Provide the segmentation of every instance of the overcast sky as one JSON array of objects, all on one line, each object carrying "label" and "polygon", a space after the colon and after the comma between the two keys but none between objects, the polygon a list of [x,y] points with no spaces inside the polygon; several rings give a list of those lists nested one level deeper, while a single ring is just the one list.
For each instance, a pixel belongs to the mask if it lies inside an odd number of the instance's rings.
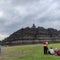
[{"label": "overcast sky", "polygon": [[1,40],[8,36],[19,29],[23,27],[32,26],[32,24],[35,24],[37,26],[41,26],[47,28],[54,28],[60,30],[60,0],[0,0],[0,40]]}]

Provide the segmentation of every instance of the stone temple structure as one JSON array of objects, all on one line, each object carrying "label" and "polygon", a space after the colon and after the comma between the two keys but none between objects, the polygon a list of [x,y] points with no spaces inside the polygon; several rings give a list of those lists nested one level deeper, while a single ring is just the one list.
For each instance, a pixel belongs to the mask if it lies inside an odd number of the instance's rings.
[{"label": "stone temple structure", "polygon": [[60,42],[60,31],[56,30],[57,29],[50,28],[46,29],[42,27],[36,27],[34,23],[32,27],[21,28],[20,30],[19,30],[15,32],[8,37],[3,40],[2,43],[4,45],[16,45],[29,44],[33,44],[40,43],[44,40],[46,40],[50,42]]}]

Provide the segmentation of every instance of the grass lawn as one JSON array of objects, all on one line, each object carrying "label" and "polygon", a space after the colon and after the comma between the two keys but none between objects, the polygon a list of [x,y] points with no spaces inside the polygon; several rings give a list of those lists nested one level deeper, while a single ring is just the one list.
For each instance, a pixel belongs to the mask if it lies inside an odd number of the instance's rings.
[{"label": "grass lawn", "polygon": [[[0,55],[0,60],[60,60],[60,56],[50,55],[44,55],[43,52],[43,46],[42,48],[41,44],[37,44],[33,45],[28,45],[18,46],[6,47],[2,47],[2,53]],[[57,44],[49,44],[49,47],[53,46],[51,47],[55,48],[57,48],[55,47],[60,48],[60,44],[56,43]]]}]

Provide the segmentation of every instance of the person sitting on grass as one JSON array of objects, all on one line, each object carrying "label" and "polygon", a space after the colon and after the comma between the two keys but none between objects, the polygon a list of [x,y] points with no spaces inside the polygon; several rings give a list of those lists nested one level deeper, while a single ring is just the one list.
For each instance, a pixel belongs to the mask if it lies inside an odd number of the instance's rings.
[{"label": "person sitting on grass", "polygon": [[60,56],[60,49],[55,48],[54,52],[56,53],[54,54]]},{"label": "person sitting on grass", "polygon": [[60,48],[56,53],[59,57],[60,55]]},{"label": "person sitting on grass", "polygon": [[53,55],[54,55],[54,49],[52,47],[48,50],[48,54]]},{"label": "person sitting on grass", "polygon": [[55,47],[54,54],[57,55],[58,49],[56,48]]}]

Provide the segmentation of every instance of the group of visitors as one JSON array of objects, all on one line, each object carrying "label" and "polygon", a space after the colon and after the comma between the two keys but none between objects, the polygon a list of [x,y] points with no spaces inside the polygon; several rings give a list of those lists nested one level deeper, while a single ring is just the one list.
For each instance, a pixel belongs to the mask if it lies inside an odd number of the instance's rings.
[{"label": "group of visitors", "polygon": [[60,56],[60,50],[56,48],[54,50],[52,47],[48,48],[48,42],[46,40],[44,41],[43,42],[44,53],[45,55],[48,54],[52,55],[56,55]]}]

